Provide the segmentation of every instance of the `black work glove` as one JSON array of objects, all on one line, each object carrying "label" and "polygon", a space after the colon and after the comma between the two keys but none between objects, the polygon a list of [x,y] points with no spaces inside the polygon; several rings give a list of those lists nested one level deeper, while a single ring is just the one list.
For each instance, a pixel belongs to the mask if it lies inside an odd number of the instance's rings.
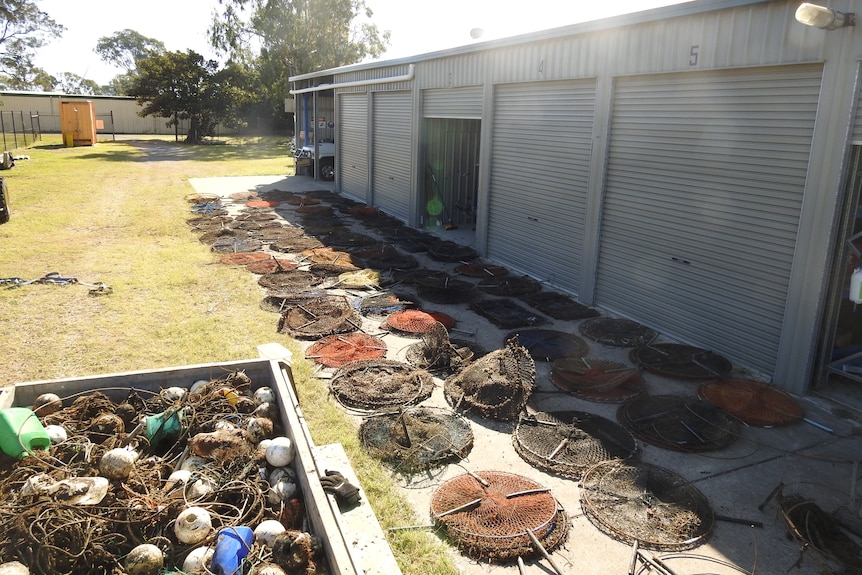
[{"label": "black work glove", "polygon": [[352,484],[348,482],[340,472],[327,469],[325,477],[320,478],[320,482],[324,490],[334,495],[340,508],[345,509],[349,509],[358,505],[361,499],[358,488]]}]

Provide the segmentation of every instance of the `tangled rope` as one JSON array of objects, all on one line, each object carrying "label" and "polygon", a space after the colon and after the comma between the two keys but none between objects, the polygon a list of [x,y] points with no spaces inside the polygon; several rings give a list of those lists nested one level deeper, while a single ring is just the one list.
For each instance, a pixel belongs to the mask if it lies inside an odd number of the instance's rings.
[{"label": "tangled rope", "polygon": [[[70,575],[97,573],[125,573],[122,562],[133,548],[145,542],[157,545],[165,555],[165,564],[181,565],[185,555],[199,545],[213,545],[218,528],[239,525],[255,526],[266,519],[290,519],[294,530],[302,525],[301,499],[275,502],[269,499],[270,485],[260,472],[266,465],[264,453],[250,445],[244,456],[220,460],[206,457],[182,488],[174,487],[167,477],[193,456],[190,449],[193,437],[231,424],[244,431],[252,418],[273,418],[270,435],[284,433],[277,411],[269,404],[256,402],[250,394],[251,380],[240,370],[202,384],[200,388],[178,396],[169,388],[157,393],[127,388],[123,397],[115,402],[105,393],[112,390],[89,391],[66,398],[67,406],[39,417],[44,425],[62,426],[69,438],[52,446],[48,451],[36,450],[20,461],[0,455],[0,546],[7,561],[20,560],[35,574]],[[42,478],[49,483],[99,476],[102,455],[116,447],[131,447],[140,454],[127,478],[109,481],[106,495],[98,503],[75,503],[74,493],[62,490],[48,494],[33,489],[34,478]],[[205,508],[212,516],[213,530],[204,542],[192,545],[177,540],[173,527],[178,514],[190,504]],[[161,436],[147,428],[146,421],[154,416],[181,422],[177,434]],[[193,492],[194,481],[205,481],[212,489]]]},{"label": "tangled rope", "polygon": [[92,296],[112,294],[113,290],[110,286],[101,282],[91,283],[83,282],[73,277],[65,277],[60,275],[59,272],[50,272],[39,278],[29,280],[25,280],[19,277],[4,278],[0,278],[0,285],[6,285],[8,290],[28,285],[37,284],[54,285],[65,286],[73,284],[81,285],[90,288],[88,293]]}]

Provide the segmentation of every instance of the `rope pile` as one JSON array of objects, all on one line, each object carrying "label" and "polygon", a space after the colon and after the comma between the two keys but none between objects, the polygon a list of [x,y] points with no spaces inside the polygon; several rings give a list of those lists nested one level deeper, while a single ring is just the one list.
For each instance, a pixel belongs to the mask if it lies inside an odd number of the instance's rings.
[{"label": "rope pile", "polygon": [[[268,519],[278,519],[287,530],[302,530],[304,513],[301,492],[283,499],[272,497],[273,489],[266,477],[267,459],[258,442],[284,433],[276,405],[251,396],[251,380],[240,370],[212,380],[198,382],[189,390],[169,388],[156,393],[136,389],[91,391],[64,399],[66,405],[34,406],[34,411],[44,426],[60,426],[68,436],[45,450],[36,450],[19,461],[0,453],[0,545],[5,561],[19,560],[35,574],[78,575],[97,573],[126,573],[125,558],[138,544],[153,544],[163,552],[165,566],[181,566],[194,547],[214,545],[219,528],[244,525],[253,528]],[[212,518],[212,526],[203,540],[185,543],[174,531],[179,514],[190,506],[204,508]],[[105,463],[107,453],[118,450],[138,454],[123,476],[111,475]],[[272,556],[262,543],[256,542],[249,560],[259,565]],[[190,469],[188,479],[170,479],[174,470]],[[230,436],[234,440],[229,449],[223,441],[206,439]],[[105,487],[104,493],[98,493],[97,484]]]}]

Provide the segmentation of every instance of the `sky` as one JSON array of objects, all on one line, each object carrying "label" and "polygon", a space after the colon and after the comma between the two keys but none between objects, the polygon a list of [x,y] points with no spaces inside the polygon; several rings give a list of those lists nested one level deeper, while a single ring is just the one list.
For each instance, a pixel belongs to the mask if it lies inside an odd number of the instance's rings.
[{"label": "sky", "polygon": [[[470,30],[479,29],[485,31],[480,41],[517,35],[677,3],[682,0],[364,0],[373,13],[371,21],[381,30],[391,32],[390,45],[381,60],[400,58],[475,43]],[[207,43],[207,29],[219,0],[151,0],[133,3],[129,0],[37,0],[38,7],[68,29],[61,38],[38,50],[36,65],[55,75],[68,71],[102,85],[123,71],[103,63],[94,50],[98,39],[131,28],[144,36],[162,41],[169,51],[194,50],[209,58],[218,59]]]}]

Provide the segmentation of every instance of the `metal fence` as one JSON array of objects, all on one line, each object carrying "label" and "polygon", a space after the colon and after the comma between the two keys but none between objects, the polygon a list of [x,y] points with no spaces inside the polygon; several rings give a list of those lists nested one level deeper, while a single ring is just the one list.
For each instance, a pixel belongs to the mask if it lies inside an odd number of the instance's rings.
[{"label": "metal fence", "polygon": [[3,151],[26,147],[37,141],[41,140],[41,128],[40,117],[38,113],[18,111],[0,111],[0,133],[2,131]]}]

